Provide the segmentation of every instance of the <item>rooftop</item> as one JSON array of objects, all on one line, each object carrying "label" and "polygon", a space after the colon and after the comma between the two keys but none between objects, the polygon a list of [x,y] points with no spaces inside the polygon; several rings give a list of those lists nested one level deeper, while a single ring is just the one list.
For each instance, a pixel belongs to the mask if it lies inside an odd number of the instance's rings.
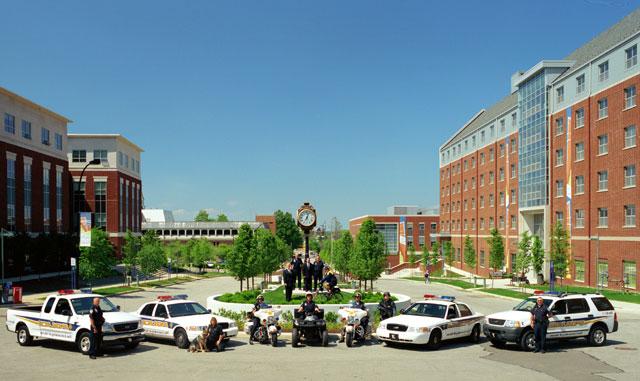
[{"label": "rooftop", "polygon": [[69,139],[116,139],[121,141],[135,148],[140,152],[145,152],[142,148],[132,142],[121,134],[90,134],[74,133],[70,133],[67,135]]},{"label": "rooftop", "polygon": [[15,93],[14,93],[9,90],[5,88],[0,86],[0,94],[3,94],[11,98],[20,103],[24,104],[28,106],[44,113],[54,118],[62,121],[66,123],[72,123],[71,120],[57,113]]}]

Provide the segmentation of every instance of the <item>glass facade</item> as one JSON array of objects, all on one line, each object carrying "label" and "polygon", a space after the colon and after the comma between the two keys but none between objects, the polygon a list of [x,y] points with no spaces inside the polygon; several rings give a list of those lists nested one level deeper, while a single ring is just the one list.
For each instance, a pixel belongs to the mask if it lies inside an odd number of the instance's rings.
[{"label": "glass facade", "polygon": [[387,223],[389,224],[381,223],[376,223],[376,231],[380,232],[383,235],[388,255],[396,255],[398,252],[398,225],[394,223]]},{"label": "glass facade", "polygon": [[518,99],[520,112],[519,145],[519,201],[520,207],[532,207],[545,206],[547,199],[547,145],[545,117],[546,113],[546,96],[544,70],[525,82],[518,89]]}]

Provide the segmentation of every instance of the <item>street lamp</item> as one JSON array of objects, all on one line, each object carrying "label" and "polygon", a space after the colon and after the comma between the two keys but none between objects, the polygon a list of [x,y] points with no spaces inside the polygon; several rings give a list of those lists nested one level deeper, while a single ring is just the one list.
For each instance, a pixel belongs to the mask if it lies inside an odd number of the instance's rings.
[{"label": "street lamp", "polygon": [[[83,207],[84,203],[80,203],[80,198],[79,196],[81,188],[82,181],[84,174],[85,170],[91,165],[101,165],[101,160],[96,158],[88,162],[84,167],[81,173],[77,186],[77,190],[74,190],[75,197],[78,201],[78,217],[75,231],[79,231],[78,227],[80,222],[79,213],[85,209]],[[76,267],[72,265],[72,271],[71,288],[74,289],[76,288]],[[80,247],[80,240],[81,238],[79,233],[78,238],[78,252]]]},{"label": "street lamp", "polygon": [[597,237],[590,237],[591,242],[592,241],[596,241],[596,258],[595,262],[596,276],[596,291],[600,291],[601,289],[600,284],[601,286],[600,280],[600,276],[598,266],[599,268],[599,253],[600,241],[599,234],[595,236]]}]

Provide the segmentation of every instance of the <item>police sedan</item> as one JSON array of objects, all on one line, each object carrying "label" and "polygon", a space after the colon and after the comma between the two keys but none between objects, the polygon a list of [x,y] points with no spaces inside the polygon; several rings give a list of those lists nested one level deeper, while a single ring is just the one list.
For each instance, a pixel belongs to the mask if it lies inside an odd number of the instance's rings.
[{"label": "police sedan", "polygon": [[401,312],[401,314],[381,322],[376,331],[378,339],[388,344],[399,343],[415,344],[422,345],[426,344],[433,349],[439,348],[443,340],[467,337],[473,342],[478,342],[484,319],[484,315],[472,311],[467,304],[457,302],[454,297],[444,296],[439,297],[427,294],[425,300],[417,302]]},{"label": "police sedan", "polygon": [[220,316],[214,315],[199,303],[188,300],[186,295],[166,296],[159,296],[158,300],[143,304],[134,314],[140,318],[145,336],[153,338],[168,339],[173,340],[179,348],[187,348],[192,340],[198,337],[209,324],[212,317],[216,317],[218,324],[224,329],[225,340],[238,335],[238,329],[234,321]]}]

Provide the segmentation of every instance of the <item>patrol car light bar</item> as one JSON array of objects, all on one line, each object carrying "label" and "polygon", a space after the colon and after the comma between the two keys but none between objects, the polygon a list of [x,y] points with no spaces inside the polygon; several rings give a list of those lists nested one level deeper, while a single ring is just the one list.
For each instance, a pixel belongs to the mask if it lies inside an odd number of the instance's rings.
[{"label": "patrol car light bar", "polygon": [[180,294],[176,295],[161,295],[156,298],[160,301],[180,300],[184,300],[188,298],[188,295],[186,294]]},{"label": "patrol car light bar", "polygon": [[453,302],[456,298],[453,296],[437,296],[433,294],[424,294],[424,298],[425,300],[434,299],[439,299]]},{"label": "patrol car light bar", "polygon": [[58,290],[57,294],[60,295],[66,295],[75,294],[76,292],[76,290],[70,289],[60,289],[62,290]]}]

